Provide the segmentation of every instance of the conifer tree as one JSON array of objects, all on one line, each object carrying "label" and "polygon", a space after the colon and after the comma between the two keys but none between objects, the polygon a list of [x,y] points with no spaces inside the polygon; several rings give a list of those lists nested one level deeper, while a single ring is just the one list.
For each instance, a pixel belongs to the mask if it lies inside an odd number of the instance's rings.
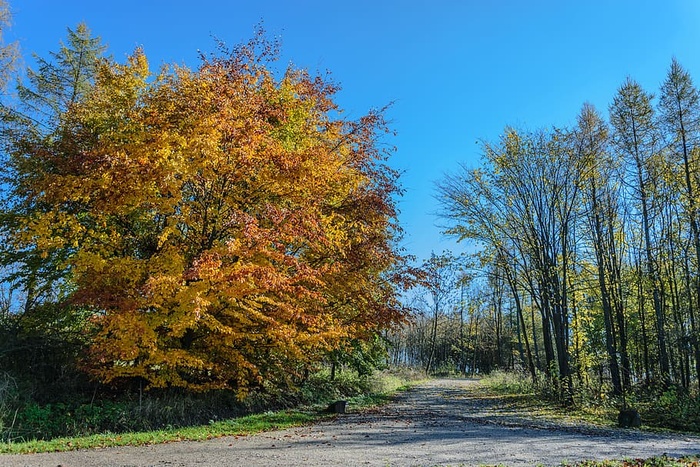
[{"label": "conifer tree", "polygon": [[[700,304],[700,228],[698,224],[698,204],[697,200],[698,184],[698,154],[700,150],[700,95],[689,74],[674,57],[661,88],[659,107],[660,119],[673,159],[681,161],[683,180],[682,184],[685,188],[684,209],[689,222],[695,259],[695,269],[693,273],[696,298],[695,304]],[[690,306],[689,313],[692,335],[691,344],[694,348],[696,368],[696,376],[700,374],[700,349],[697,307]]]},{"label": "conifer tree", "polygon": [[612,139],[617,150],[627,158],[631,167],[634,189],[640,205],[639,209],[641,218],[643,245],[646,272],[651,284],[659,358],[660,380],[668,382],[670,378],[670,368],[665,327],[665,316],[662,303],[661,282],[655,260],[654,249],[652,242],[652,220],[654,204],[653,179],[654,175],[653,160],[657,150],[659,135],[651,103],[652,95],[646,93],[638,83],[629,77],[619,89],[610,107],[610,121],[614,130]]},{"label": "conifer tree", "polygon": [[[48,173],[67,173],[71,162],[75,160],[75,148],[66,136],[68,129],[67,115],[71,107],[86,97],[94,83],[97,70],[105,49],[99,38],[93,37],[86,25],[80,23],[74,30],[69,28],[66,39],[57,52],[51,52],[48,59],[36,56],[37,68],[27,70],[27,83],[18,85],[18,104],[3,104],[4,123],[2,129],[2,140],[6,155],[1,175],[2,179],[4,207],[0,219],[0,229],[8,239],[16,238],[22,221],[47,208],[38,198],[27,195],[34,191],[37,175]],[[64,261],[70,249],[53,249],[38,253],[34,247],[9,241],[2,246],[0,258],[3,264],[13,266],[14,273],[8,279],[25,292],[24,310],[28,311],[43,298],[56,293],[66,272]],[[65,208],[78,213],[81,206],[74,204]],[[34,157],[39,153],[44,154],[41,158]]]}]

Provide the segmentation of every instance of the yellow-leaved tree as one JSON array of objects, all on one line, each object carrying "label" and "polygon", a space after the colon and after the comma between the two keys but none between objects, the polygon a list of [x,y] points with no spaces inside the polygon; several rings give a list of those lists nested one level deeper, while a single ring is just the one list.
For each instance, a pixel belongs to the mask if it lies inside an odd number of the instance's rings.
[{"label": "yellow-leaved tree", "polygon": [[337,89],[332,83],[291,66],[278,78],[270,65],[278,53],[261,32],[247,44],[203,58],[198,70],[172,66],[153,75],[143,52],[138,50],[123,64],[101,58],[90,90],[66,109],[50,148],[13,141],[10,157],[27,162],[15,165],[31,205],[40,207],[15,215],[17,248],[30,248],[46,258],[60,257],[70,288],[69,304],[93,311],[83,368],[104,383],[141,379],[150,387],[180,386],[193,390],[232,388],[242,393],[267,381],[280,383],[354,339],[365,339],[405,317],[397,298],[403,260],[394,243],[399,233],[394,198],[399,192],[396,172],[387,167],[382,137],[388,130],[381,112],[372,112],[356,121],[345,120],[333,99]]}]

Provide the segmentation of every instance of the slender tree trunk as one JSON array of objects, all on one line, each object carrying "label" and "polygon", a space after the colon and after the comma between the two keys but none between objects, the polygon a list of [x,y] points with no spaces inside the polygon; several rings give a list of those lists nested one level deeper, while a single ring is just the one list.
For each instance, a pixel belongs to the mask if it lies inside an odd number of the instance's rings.
[{"label": "slender tree trunk", "polygon": [[542,364],[540,358],[540,352],[538,343],[537,328],[535,325],[536,319],[534,300],[532,296],[530,298],[530,316],[532,324],[532,328],[533,346],[536,368],[542,370]]},{"label": "slender tree trunk", "polygon": [[653,257],[650,228],[648,201],[648,196],[642,173],[642,167],[641,162],[637,155],[637,171],[642,207],[642,220],[646,259],[646,267],[648,276],[652,283],[652,291],[653,305],[655,313],[655,319],[659,357],[659,366],[662,383],[666,385],[670,382],[670,369],[665,329],[665,317],[662,304],[661,286]]},{"label": "slender tree trunk", "polygon": [[565,386],[563,395],[567,403],[573,403],[573,387],[572,374],[570,365],[569,318],[569,262],[571,250],[568,247],[569,235],[568,222],[566,219],[563,223],[561,235],[561,254],[562,258],[561,277],[559,284],[560,296],[559,300],[560,304],[560,335],[558,339],[561,349],[559,361],[561,376],[564,382]]},{"label": "slender tree trunk", "polygon": [[478,333],[479,322],[478,315],[474,317],[474,329],[473,346],[474,348],[472,356],[472,375],[476,374],[477,366],[477,359],[479,352],[479,331]]},{"label": "slender tree trunk", "polygon": [[611,295],[608,286],[604,255],[604,245],[602,223],[600,216],[600,211],[595,183],[595,179],[591,179],[591,208],[593,212],[594,249],[597,264],[598,278],[598,282],[600,290],[605,329],[605,341],[614,395],[623,395],[623,390],[617,356],[617,345],[615,331],[613,323],[613,316]]},{"label": "slender tree trunk", "polygon": [[464,286],[462,284],[460,294],[461,294],[460,299],[459,317],[460,321],[459,326],[459,350],[460,354],[459,358],[460,366],[460,373],[466,375],[466,365],[467,367],[466,356],[464,338]]},{"label": "slender tree trunk", "polygon": [[541,301],[541,310],[543,337],[543,343],[545,354],[545,373],[547,377],[552,378],[552,366],[555,361],[555,355],[552,336],[552,320],[551,316],[552,314],[549,301],[546,297],[543,297]]},{"label": "slender tree trunk", "polygon": [[649,385],[651,381],[650,370],[650,363],[648,341],[648,337],[645,313],[645,301],[643,288],[641,260],[641,257],[637,265],[637,271],[639,279],[637,282],[637,294],[638,310],[640,321],[642,337],[643,358],[645,379],[646,385]]},{"label": "slender tree trunk", "polygon": [[[697,324],[696,311],[699,306],[700,308],[700,302],[693,303],[690,299],[689,304],[688,314],[690,325],[690,342],[694,352],[695,367],[696,379],[700,389],[700,330]],[[685,275],[686,287],[690,293],[691,283],[691,274],[688,254],[685,257]],[[689,292],[689,298],[691,295]]]},{"label": "slender tree trunk", "polygon": [[673,320],[680,345],[678,347],[678,359],[671,358],[671,362],[677,362],[682,386],[688,389],[689,385],[689,376],[684,365],[687,354],[685,343],[686,329],[681,310],[681,298],[678,283],[678,270],[676,254],[676,243],[674,239],[672,212],[668,212],[668,219],[667,223],[668,235],[668,246],[669,260],[667,263],[667,270],[666,274],[669,282],[669,296],[671,300],[671,309]]},{"label": "slender tree trunk", "polygon": [[610,252],[610,272],[613,284],[612,305],[615,313],[619,342],[618,349],[620,353],[621,371],[623,387],[623,391],[628,391],[631,387],[631,368],[628,350],[628,344],[626,320],[624,311],[623,292],[623,286],[621,270],[621,265],[618,258],[622,256],[622,253],[618,256],[615,244],[615,231],[614,231],[611,217],[608,220],[608,248]]},{"label": "slender tree trunk", "polygon": [[[520,296],[515,282],[514,273],[511,273],[510,269],[506,266],[505,270],[507,280],[511,289],[511,292],[513,296],[516,308],[516,314],[517,314],[525,345],[527,357],[527,365],[534,385],[536,381],[536,373],[529,341],[527,334],[527,329],[525,324]],[[534,329],[534,321],[533,323],[533,331]],[[519,339],[521,333],[519,332]]]},{"label": "slender tree trunk", "polygon": [[438,306],[439,305],[435,304],[434,313],[432,322],[432,326],[430,343],[430,347],[428,359],[425,372],[429,375],[432,369],[433,361],[435,356],[437,336],[438,314]]},{"label": "slender tree trunk", "polygon": [[498,368],[502,368],[503,364],[502,353],[502,291],[500,286],[496,293],[498,293],[498,298],[494,297],[494,327],[496,344],[495,354],[496,364]]}]

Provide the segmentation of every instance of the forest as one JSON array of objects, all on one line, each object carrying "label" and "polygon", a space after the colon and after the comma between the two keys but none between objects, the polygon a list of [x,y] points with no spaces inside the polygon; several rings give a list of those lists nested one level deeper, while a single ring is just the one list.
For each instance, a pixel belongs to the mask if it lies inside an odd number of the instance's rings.
[{"label": "forest", "polygon": [[[334,100],[339,88],[331,79],[291,65],[279,67],[279,44],[258,27],[251,41],[231,47],[217,41],[214,53],[202,53],[197,69],[171,63],[154,71],[141,47],[120,63],[84,23],[70,29],[56,50],[22,70],[17,44],[0,46],[0,158],[0,441],[207,422],[212,417],[312,401],[321,394],[338,395],[343,371],[359,379],[347,393],[366,389],[366,378],[380,368],[419,368],[425,375],[478,376],[505,370],[521,380],[523,388],[560,405],[607,404],[624,407],[655,400],[657,413],[686,421],[700,420],[700,97],[689,73],[673,58],[657,97],[627,77],[605,113],[585,103],[573,126],[530,130],[506,127],[498,140],[483,142],[481,166],[457,168],[435,184],[444,234],[467,244],[468,254],[435,253],[428,259],[411,258],[402,248],[397,202],[403,192],[399,172],[390,166],[392,128],[382,107],[352,120]],[[10,22],[8,5],[0,1],[0,33]],[[143,417],[145,403],[164,406]],[[174,400],[184,415],[172,417]]]},{"label": "forest", "polygon": [[643,396],[665,411],[696,426],[700,416],[698,393],[700,382],[700,211],[700,96],[688,71],[673,58],[656,96],[628,77],[613,95],[606,115],[590,104],[584,104],[572,127],[531,130],[505,128],[497,141],[483,142],[480,167],[460,167],[436,184],[445,233],[473,246],[471,252],[458,258],[448,252],[434,255],[423,263],[424,279],[417,297],[418,320],[394,337],[393,362],[422,365],[429,372],[487,373],[498,368],[521,372],[553,399],[566,404],[610,399],[622,406]]}]

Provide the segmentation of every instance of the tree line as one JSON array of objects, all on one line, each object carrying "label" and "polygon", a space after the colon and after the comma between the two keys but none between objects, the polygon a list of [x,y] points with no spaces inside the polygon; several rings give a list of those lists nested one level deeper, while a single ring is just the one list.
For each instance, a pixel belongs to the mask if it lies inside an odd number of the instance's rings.
[{"label": "tree line", "polygon": [[[489,293],[477,295],[481,302],[488,296],[492,333],[509,362],[525,371],[535,380],[540,373],[557,385],[559,396],[567,400],[579,389],[601,380],[616,396],[628,393],[633,386],[698,388],[700,381],[700,250],[699,206],[700,170],[700,96],[689,73],[674,58],[656,98],[630,77],[618,88],[606,116],[589,104],[584,104],[573,127],[527,131],[508,127],[497,141],[483,143],[483,160],[478,168],[463,167],[439,181],[437,189],[443,219],[448,223],[447,234],[478,246],[472,260],[477,265]],[[506,362],[501,354],[499,366]]]},{"label": "tree line", "polygon": [[496,274],[485,274],[479,269],[478,258],[465,255],[455,256],[450,250],[437,254],[433,253],[416,270],[417,282],[405,299],[412,311],[410,322],[398,329],[385,332],[389,352],[388,359],[390,365],[419,368],[429,375],[470,375],[487,374],[496,370],[520,371],[524,356],[523,337],[527,342],[528,336],[523,334],[505,292],[505,280]]}]

